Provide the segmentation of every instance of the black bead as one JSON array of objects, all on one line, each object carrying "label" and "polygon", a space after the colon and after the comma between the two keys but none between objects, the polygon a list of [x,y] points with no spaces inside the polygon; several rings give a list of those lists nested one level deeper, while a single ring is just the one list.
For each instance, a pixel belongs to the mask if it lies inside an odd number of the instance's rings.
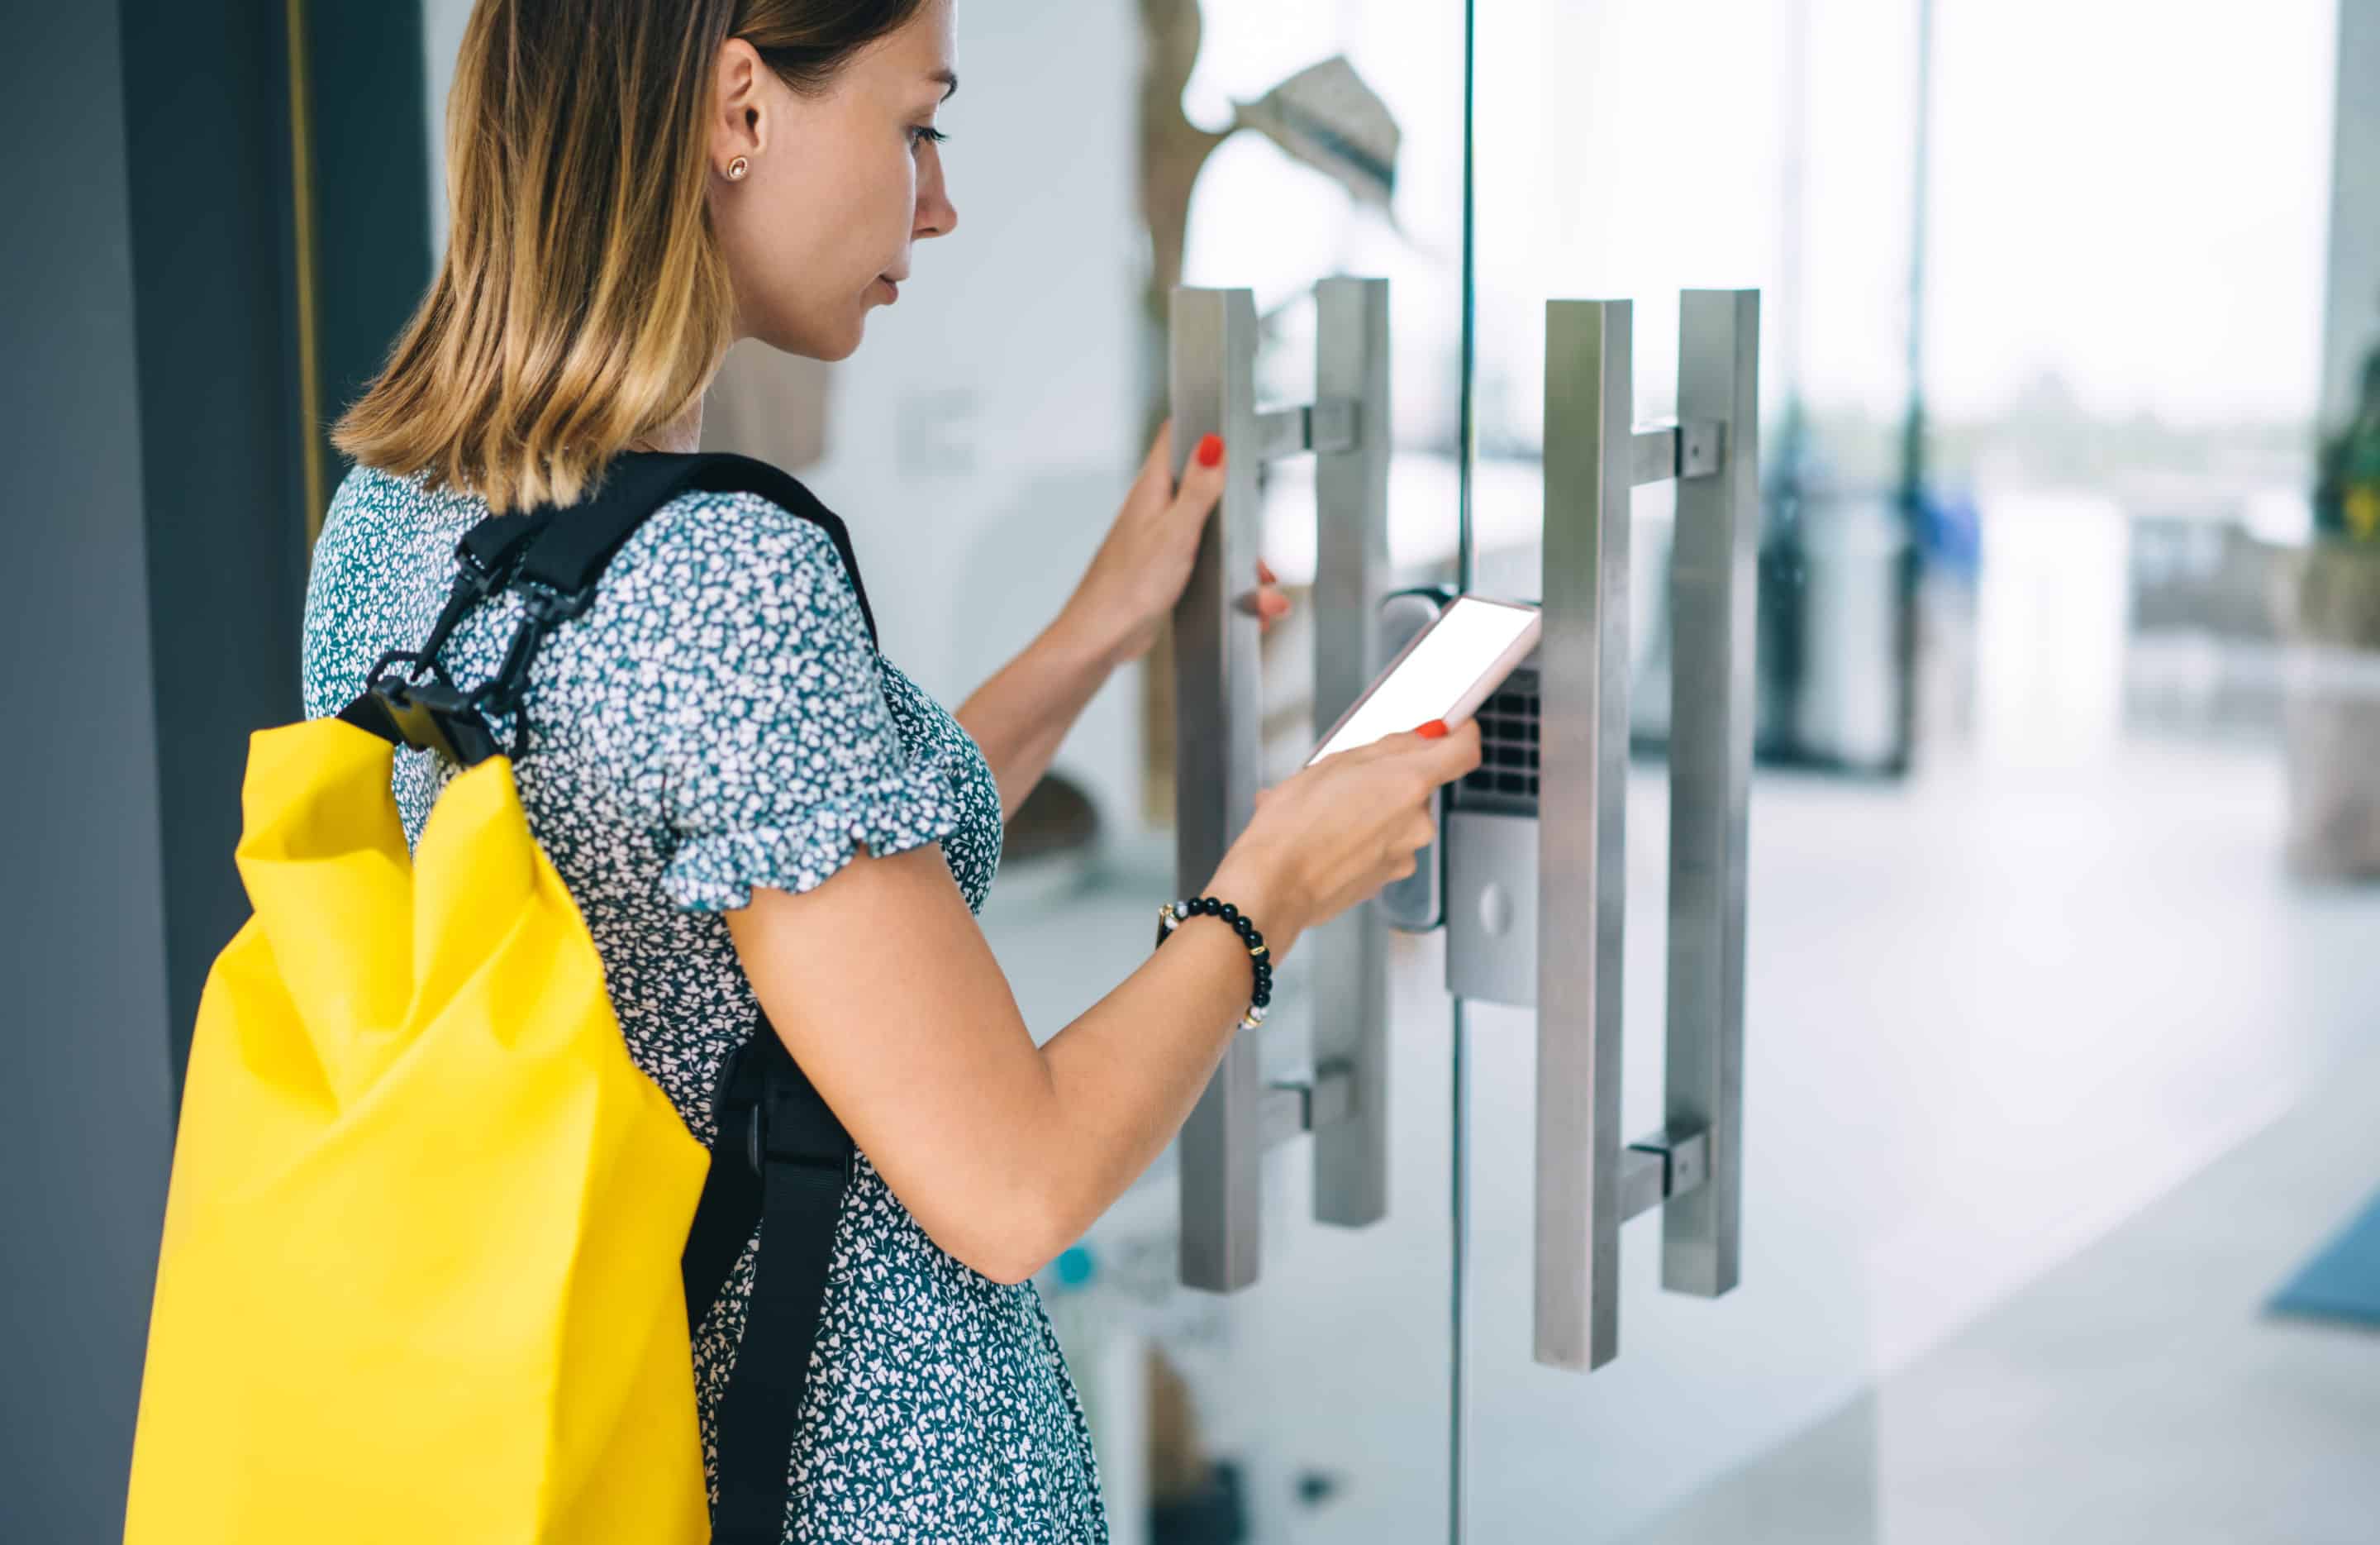
[{"label": "black bead", "polygon": [[1253,1004],[1259,1007],[1269,1006],[1270,997],[1269,990],[1259,990],[1253,996]]},{"label": "black bead", "polygon": [[1210,896],[1200,898],[1200,909],[1203,915],[1213,916],[1218,914],[1221,904],[1215,898]]},{"label": "black bead", "polygon": [[1232,904],[1223,903],[1220,907],[1219,915],[1227,922],[1236,924],[1240,917],[1238,910]]}]

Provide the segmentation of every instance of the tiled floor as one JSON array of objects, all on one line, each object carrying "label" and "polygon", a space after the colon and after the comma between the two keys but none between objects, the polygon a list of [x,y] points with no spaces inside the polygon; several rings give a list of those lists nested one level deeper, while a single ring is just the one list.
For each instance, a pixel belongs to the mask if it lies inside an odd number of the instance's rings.
[{"label": "tiled floor", "polygon": [[[1744,1286],[1716,1303],[1658,1291],[1657,1224],[1640,1221],[1623,1235],[1621,1359],[1587,1379],[1529,1362],[1533,1018],[1476,1004],[1468,1013],[1468,1539],[2339,1539],[2340,1520],[2380,1518],[2380,1339],[2262,1323],[2259,1301],[2379,1182],[2380,1004],[2380,894],[2300,891],[2278,873],[2280,777],[2265,755],[2138,747],[2063,769],[1949,763],[1904,786],[1763,776],[1754,795]],[[1303,1143],[1269,1158],[1266,1280],[1230,1300],[1160,1291],[1116,1297],[1110,1319],[1160,1335],[1192,1378],[1207,1447],[1243,1465],[1257,1541],[1447,1539],[1452,1037],[1437,937],[1399,941],[1390,1219],[1361,1232],[1307,1223]],[[1163,850],[1126,856],[1094,894],[986,913],[1029,1018],[1044,1037],[1131,968],[1168,879]],[[1654,1125],[1659,1079],[1664,806],[1658,772],[1631,786],[1628,1125]],[[1118,1259],[1172,1228],[1171,1171],[1162,1163],[1092,1237]],[[1266,1031],[1277,1066],[1295,1064],[1298,1018]]]}]

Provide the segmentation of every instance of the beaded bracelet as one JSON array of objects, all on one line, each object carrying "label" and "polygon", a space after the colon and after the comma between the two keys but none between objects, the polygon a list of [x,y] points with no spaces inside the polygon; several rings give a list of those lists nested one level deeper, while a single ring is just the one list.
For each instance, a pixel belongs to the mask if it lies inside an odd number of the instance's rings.
[{"label": "beaded bracelet", "polygon": [[1215,916],[1232,926],[1249,950],[1253,961],[1255,979],[1251,1005],[1239,1020],[1238,1028],[1251,1029],[1262,1025],[1268,1014],[1272,979],[1269,948],[1255,925],[1233,906],[1208,895],[1166,903],[1160,909],[1160,924],[1156,943],[1160,946],[1182,922],[1196,915]]}]

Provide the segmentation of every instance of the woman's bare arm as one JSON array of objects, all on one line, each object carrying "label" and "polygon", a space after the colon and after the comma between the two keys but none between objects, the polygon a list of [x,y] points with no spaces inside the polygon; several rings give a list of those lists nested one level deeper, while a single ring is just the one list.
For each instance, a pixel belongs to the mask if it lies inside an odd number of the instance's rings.
[{"label": "woman's bare arm", "polygon": [[[748,907],[728,914],[732,935],[763,1008],[792,1053],[909,1212],[943,1250],[994,1281],[1022,1282],[1081,1235],[1163,1150],[1196,1104],[1248,1002],[1252,974],[1246,948],[1220,920],[1194,918],[1103,1000],[1037,1049],[1000,967],[953,880],[938,845],[880,858],[861,854],[826,882],[803,894],[757,890]],[[1245,906],[1265,927],[1266,901],[1253,875],[1237,881]]]}]

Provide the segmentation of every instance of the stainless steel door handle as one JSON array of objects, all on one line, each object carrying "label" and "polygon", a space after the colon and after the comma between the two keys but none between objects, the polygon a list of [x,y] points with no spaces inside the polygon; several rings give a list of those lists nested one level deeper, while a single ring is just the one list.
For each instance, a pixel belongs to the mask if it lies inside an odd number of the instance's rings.
[{"label": "stainless steel door handle", "polygon": [[[1318,564],[1313,600],[1317,722],[1329,724],[1368,686],[1376,661],[1374,614],[1387,586],[1386,492],[1390,445],[1388,296],[1385,280],[1332,277],[1318,284],[1318,402],[1266,412],[1255,401],[1257,317],[1249,290],[1176,288],[1171,307],[1170,368],[1174,477],[1205,433],[1220,433],[1226,444],[1226,487],[1174,615],[1177,894],[1187,895],[1208,880],[1252,814],[1262,769],[1258,622],[1232,603],[1252,584],[1262,537],[1256,469],[1269,458],[1309,452],[1317,455]],[[1302,945],[1313,956],[1315,1081],[1266,1089],[1250,1033],[1234,1040],[1180,1135],[1181,1280],[1187,1285],[1226,1292],[1251,1285],[1258,1274],[1261,1158],[1269,1144],[1314,1132],[1317,1219],[1348,1226],[1377,1222],[1386,1207],[1386,945],[1367,906],[1316,931]]]},{"label": "stainless steel door handle", "polygon": [[[1538,1024],[1535,1357],[1550,1366],[1590,1370],[1617,1356],[1619,1227],[1630,1215],[1659,1206],[1664,1215],[1663,1283],[1671,1290],[1715,1296],[1739,1279],[1745,848],[1753,705],[1754,566],[1757,531],[1757,291],[1688,291],[1682,297],[1679,421],[1640,430],[1633,426],[1632,304],[1623,300],[1548,302],[1545,424],[1544,635],[1539,652],[1541,769],[1537,797],[1536,991]],[[1678,479],[1672,615],[1674,627],[1666,1114],[1662,1132],[1623,1147],[1619,1135],[1622,1052],[1630,497],[1635,484]],[[1450,827],[1451,873],[1462,869],[1472,833]],[[1455,916],[1470,891],[1451,881],[1449,911]]]},{"label": "stainless steel door handle", "polygon": [[1628,758],[1628,623],[1633,377],[1631,302],[1548,302],[1546,366],[1536,974],[1536,1359],[1561,1367],[1590,1367],[1608,1359],[1616,1346],[1625,807]]},{"label": "stainless steel door handle", "polygon": [[1724,425],[1718,467],[1709,476],[1680,475],[1670,583],[1673,624],[1665,1127],[1706,1135],[1706,1178],[1663,1209],[1663,1284],[1672,1291],[1712,1296],[1732,1290],[1740,1278],[1748,814],[1755,698],[1756,567],[1760,521],[1758,393],[1759,296],[1756,291],[1687,291],[1682,298],[1679,412],[1682,421]]}]

